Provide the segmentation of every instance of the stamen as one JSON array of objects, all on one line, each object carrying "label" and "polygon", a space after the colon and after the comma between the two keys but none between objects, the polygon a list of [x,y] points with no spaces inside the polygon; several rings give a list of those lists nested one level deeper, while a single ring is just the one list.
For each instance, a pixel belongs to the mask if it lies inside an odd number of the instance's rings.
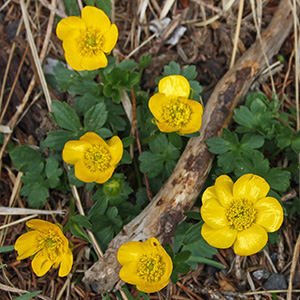
[{"label": "stamen", "polygon": [[84,154],[84,160],[87,167],[91,172],[101,171],[103,172],[107,170],[110,167],[111,155],[108,149],[103,145],[93,145],[93,146],[86,150]]},{"label": "stamen", "polygon": [[140,277],[148,282],[158,282],[164,274],[166,270],[166,264],[163,260],[161,255],[153,253],[152,253],[148,255],[144,254],[140,259],[138,263],[137,272],[139,277]]},{"label": "stamen", "polygon": [[59,255],[64,252],[64,243],[62,239],[58,233],[54,230],[50,229],[51,230],[46,230],[41,232],[41,233],[37,239],[37,242],[42,251],[46,252],[46,253],[48,257],[51,261],[55,261],[58,255]]},{"label": "stamen", "polygon": [[187,104],[177,99],[175,100],[170,100],[167,104],[163,106],[162,111],[162,117],[170,126],[175,127],[181,126],[183,127],[188,124],[191,118],[192,110],[190,106]]},{"label": "stamen", "polygon": [[249,200],[242,199],[240,200],[236,200],[232,202],[226,214],[228,221],[229,228],[239,230],[237,231],[242,231],[250,227],[253,222],[255,221],[257,212],[253,205]]},{"label": "stamen", "polygon": [[100,51],[104,42],[103,37],[100,33],[99,30],[92,27],[88,27],[85,31],[81,32],[81,36],[79,37],[77,41],[80,53],[83,55],[81,56],[86,56],[90,55],[91,56],[96,55],[98,51]]}]

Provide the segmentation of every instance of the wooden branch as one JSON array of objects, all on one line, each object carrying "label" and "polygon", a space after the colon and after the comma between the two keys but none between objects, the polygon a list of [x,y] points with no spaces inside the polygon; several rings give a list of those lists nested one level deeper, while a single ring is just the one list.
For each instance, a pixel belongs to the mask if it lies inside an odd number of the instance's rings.
[{"label": "wooden branch", "polygon": [[233,110],[248,90],[253,81],[266,66],[266,56],[269,60],[277,53],[290,31],[293,22],[289,0],[282,0],[272,21],[261,37],[237,62],[233,68],[228,71],[216,86],[204,110],[203,123],[200,132],[200,137],[190,139],[173,172],[167,181],[148,206],[137,217],[124,227],[120,233],[111,241],[105,255],[85,273],[84,281],[92,285],[93,289],[100,293],[120,288],[123,283],[119,278],[118,274],[121,267],[117,260],[117,251],[122,244],[130,241],[139,240],[143,241],[154,236],[163,244],[172,237],[178,225],[183,219],[182,212],[190,210],[195,202],[203,186],[211,168],[213,156],[208,150],[206,143],[207,139],[221,134],[223,128],[228,126],[232,116]]}]

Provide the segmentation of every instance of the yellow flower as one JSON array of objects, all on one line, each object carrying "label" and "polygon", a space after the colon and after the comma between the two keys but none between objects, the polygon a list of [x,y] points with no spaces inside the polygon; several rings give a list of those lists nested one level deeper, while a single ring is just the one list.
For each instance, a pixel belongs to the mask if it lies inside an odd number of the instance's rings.
[{"label": "yellow flower", "polygon": [[71,270],[73,262],[73,255],[69,246],[69,242],[62,232],[60,225],[37,219],[33,219],[25,223],[31,230],[18,238],[15,244],[15,249],[18,253],[17,260],[21,260],[34,255],[32,262],[32,269],[37,276],[43,276],[51,267],[56,268],[60,265],[59,272],[60,277],[66,276]]},{"label": "yellow flower", "polygon": [[172,260],[163,247],[161,246],[156,238],[153,237],[144,242],[133,241],[123,244],[119,249],[117,257],[118,260],[123,267],[121,269],[119,275],[122,280],[130,284],[136,285],[136,288],[142,292],[149,293],[157,292],[167,286],[170,281],[170,277],[172,272],[173,266]]},{"label": "yellow flower", "polygon": [[268,183],[262,177],[251,174],[245,174],[234,183],[227,175],[223,175],[217,178],[214,185],[206,189],[203,194],[202,199],[201,215],[204,221],[201,232],[204,239],[211,245],[218,248],[227,248],[233,246],[235,254],[243,256],[250,255],[258,252],[266,245],[268,238],[267,232],[273,232],[279,229],[283,221],[283,210],[281,205],[274,197],[267,197],[270,188]]},{"label": "yellow flower", "polygon": [[89,182],[104,183],[111,177],[117,164],[121,160],[123,153],[123,144],[119,137],[115,136],[106,142],[99,136],[96,133],[88,132],[81,137],[78,142],[74,140],[66,142],[62,153],[63,159],[66,163],[75,165],[75,176],[80,180],[84,182]]},{"label": "yellow flower", "polygon": [[171,75],[161,79],[158,86],[159,93],[152,96],[149,101],[149,108],[153,115],[154,115],[155,121],[160,131],[165,132],[177,132],[180,134],[187,134],[196,132],[201,128],[203,110],[202,105],[196,101],[188,99],[190,92],[190,86],[188,81],[185,77],[178,75]]},{"label": "yellow flower", "polygon": [[57,26],[56,32],[59,39],[63,41],[63,46],[65,53],[66,60],[72,68],[79,71],[86,70],[93,70],[106,67],[108,62],[105,54],[109,53],[114,47],[117,41],[118,35],[118,30],[116,25],[111,23],[109,19],[102,10],[91,6],[85,6],[81,12],[81,17],[71,16],[61,20]]}]

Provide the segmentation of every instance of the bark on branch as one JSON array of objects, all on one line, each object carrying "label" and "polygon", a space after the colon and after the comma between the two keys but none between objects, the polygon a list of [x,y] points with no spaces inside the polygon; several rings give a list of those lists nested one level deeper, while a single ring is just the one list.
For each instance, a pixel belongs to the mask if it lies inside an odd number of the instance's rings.
[{"label": "bark on branch", "polygon": [[117,260],[117,252],[120,246],[128,241],[139,240],[143,241],[154,235],[163,244],[171,238],[179,223],[183,218],[182,212],[190,210],[195,202],[203,186],[211,168],[213,158],[206,145],[207,139],[221,134],[223,128],[228,126],[232,116],[233,110],[247,91],[253,81],[266,66],[266,56],[268,60],[277,53],[290,31],[293,21],[289,0],[282,0],[268,28],[263,32],[261,41],[257,41],[237,62],[233,68],[228,71],[216,86],[204,110],[203,121],[199,137],[190,139],[173,172],[162,188],[147,207],[137,217],[124,227],[120,233],[111,241],[105,255],[85,273],[84,281],[90,284],[100,293],[120,288],[123,283],[118,277],[118,273],[121,267]]}]

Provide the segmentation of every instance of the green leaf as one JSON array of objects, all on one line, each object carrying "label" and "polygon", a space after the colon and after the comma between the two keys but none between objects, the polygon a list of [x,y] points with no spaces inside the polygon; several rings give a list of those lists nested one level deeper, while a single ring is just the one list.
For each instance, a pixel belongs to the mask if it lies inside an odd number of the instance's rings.
[{"label": "green leaf", "polygon": [[80,123],[80,121],[77,115],[73,109],[67,104],[67,103],[54,100],[52,102],[52,110],[51,115],[56,124],[63,128],[71,131],[76,132],[80,131],[82,127]]},{"label": "green leaf", "polygon": [[72,222],[84,227],[85,228],[92,228],[92,225],[89,220],[86,216],[81,215],[77,214],[79,215],[74,215],[71,219]]},{"label": "green leaf", "polygon": [[139,156],[140,166],[140,168],[141,172],[146,173],[148,173],[147,174],[149,178],[153,178],[160,174],[162,172],[164,159],[161,154],[153,153],[145,151]]},{"label": "green leaf", "polygon": [[172,145],[178,149],[181,149],[182,145],[182,141],[181,137],[175,132],[171,132],[173,133],[168,133],[168,137],[169,141],[173,144]]},{"label": "green leaf", "polygon": [[258,126],[259,125],[255,117],[249,109],[245,106],[241,106],[241,107],[234,110],[234,112],[233,119],[239,124],[251,129],[256,129]]},{"label": "green leaf", "polygon": [[209,151],[214,154],[222,154],[230,150],[230,143],[221,137],[213,137],[207,140],[207,144],[209,148]]},{"label": "green leaf", "polygon": [[41,173],[44,167],[44,163],[42,158],[41,157],[40,152],[26,145],[22,146],[18,146],[9,152],[10,157],[15,166],[19,171],[24,172],[32,172]]},{"label": "green leaf", "polygon": [[9,252],[14,250],[14,245],[7,245],[9,246],[4,246],[0,247],[0,253],[2,253]]},{"label": "green leaf", "polygon": [[123,152],[122,158],[121,159],[120,164],[131,164],[132,160],[130,155],[128,151],[124,149]]},{"label": "green leaf", "polygon": [[292,150],[297,154],[300,154],[300,131],[299,131],[293,136],[292,140],[291,145]]},{"label": "green leaf", "polygon": [[223,138],[231,144],[231,149],[233,149],[240,144],[238,138],[237,134],[235,132],[231,132],[231,131],[225,128],[224,128],[222,132]]},{"label": "green leaf", "polygon": [[281,149],[287,148],[291,143],[293,138],[293,131],[290,127],[286,126],[284,127],[283,127],[281,131],[276,138],[277,142],[277,146]]},{"label": "green leaf", "polygon": [[219,155],[218,158],[218,164],[224,171],[226,173],[232,172],[239,163],[237,162],[237,158],[240,157],[240,152],[237,150],[233,150]]},{"label": "green leaf", "polygon": [[76,133],[64,130],[55,130],[57,131],[52,131],[47,133],[47,138],[41,143],[45,146],[52,150],[61,151],[64,147],[65,143],[70,140],[74,140],[78,139],[78,134],[76,134]]},{"label": "green leaf", "polygon": [[264,142],[264,138],[260,135],[256,135],[251,133],[247,133],[245,134],[244,134],[240,142],[242,147],[244,148],[248,148],[257,149],[263,146]]},{"label": "green leaf", "polygon": [[269,184],[272,189],[279,192],[283,192],[287,190],[290,186],[290,179],[291,175],[290,172],[282,170],[281,168],[271,168],[268,173],[268,174],[265,175],[264,178]]},{"label": "green leaf", "polygon": [[111,1],[109,0],[96,0],[96,1],[98,8],[102,9],[108,17],[111,17],[111,9],[112,9],[111,5]]},{"label": "green leaf", "polygon": [[27,173],[21,177],[24,184],[20,191],[20,195],[24,196],[28,196],[27,197],[26,201],[28,202],[29,206],[34,208],[38,208],[46,204],[46,200],[49,196],[49,191],[47,187],[45,187],[45,182],[44,178],[40,174],[34,173]]},{"label": "green leaf", "polygon": [[150,65],[152,59],[152,55],[150,54],[145,54],[147,55],[142,55],[139,62],[139,67],[140,69],[144,69]]},{"label": "green leaf", "polygon": [[185,234],[183,241],[183,244],[186,245],[188,245],[197,242],[202,239],[201,233],[201,229],[203,224],[203,222],[198,222],[197,224],[193,225],[189,228]]},{"label": "green leaf", "polygon": [[47,178],[55,177],[59,177],[63,172],[63,171],[60,167],[59,169],[59,164],[57,160],[51,157],[47,159],[46,160],[46,165],[45,170]]},{"label": "green leaf", "polygon": [[92,243],[89,237],[83,229],[76,223],[71,222],[71,224],[69,228],[70,232],[75,236],[87,241],[87,242]]},{"label": "green leaf", "polygon": [[173,61],[172,60],[169,64],[169,65],[164,66],[164,70],[163,75],[165,77],[171,75],[179,75],[180,73],[180,65],[177,63]]},{"label": "green leaf", "polygon": [[202,219],[200,212],[199,210],[199,212],[195,211],[186,211],[188,212],[183,212],[184,215],[188,217],[187,218],[193,219],[196,220],[201,221]]},{"label": "green leaf", "polygon": [[222,264],[213,260],[208,259],[203,257],[194,256],[190,256],[190,258],[186,261],[188,262],[192,262],[201,263],[213,266],[214,267],[222,269],[223,269],[227,268]]},{"label": "green leaf", "polygon": [[188,81],[195,79],[197,75],[198,74],[196,70],[196,66],[194,65],[188,66],[190,65],[183,67],[181,71],[181,75],[185,77]]},{"label": "green leaf", "polygon": [[126,60],[119,63],[117,67],[124,70],[131,71],[131,72],[135,70],[137,68],[138,64],[133,60]]},{"label": "green leaf", "polygon": [[168,145],[168,140],[165,135],[159,135],[158,137],[149,143],[150,150],[154,153],[163,153],[167,147]]},{"label": "green leaf", "polygon": [[108,206],[108,199],[102,199],[104,200],[100,200],[96,201],[96,202],[89,211],[88,216],[89,214],[89,219],[90,219],[97,216],[104,215],[105,212]]},{"label": "green leaf", "polygon": [[74,95],[83,95],[87,93],[98,94],[99,90],[102,89],[102,85],[101,87],[98,82],[92,81],[84,80],[80,78],[79,80],[70,86],[68,90],[69,94]]},{"label": "green leaf", "polygon": [[41,293],[43,291],[37,291],[29,293],[26,294],[13,299],[14,300],[29,300]]},{"label": "green leaf", "polygon": [[98,104],[92,107],[88,110],[84,116],[84,125],[87,130],[95,132],[101,129],[107,120],[108,114],[106,110],[106,105],[103,103],[98,103]]},{"label": "green leaf", "polygon": [[125,148],[129,147],[135,140],[135,137],[131,136],[127,137],[126,137],[122,139],[123,147]]},{"label": "green leaf", "polygon": [[183,251],[178,253],[177,253],[174,258],[174,262],[179,263],[184,262],[189,259],[189,258],[191,254],[191,252],[189,251]]},{"label": "green leaf", "polygon": [[76,113],[81,116],[82,115],[84,115],[87,111],[98,103],[100,103],[104,102],[104,95],[99,95],[94,93],[88,92],[81,96],[76,97],[74,100],[73,107]]}]

